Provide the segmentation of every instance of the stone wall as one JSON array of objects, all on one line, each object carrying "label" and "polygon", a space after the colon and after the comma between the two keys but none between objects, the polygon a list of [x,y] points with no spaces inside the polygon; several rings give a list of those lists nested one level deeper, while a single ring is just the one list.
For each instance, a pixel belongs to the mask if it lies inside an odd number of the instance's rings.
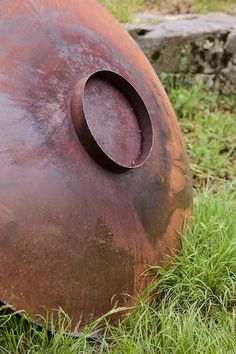
[{"label": "stone wall", "polygon": [[143,13],[135,16],[134,23],[125,25],[126,28],[144,52],[158,74],[166,73],[170,76],[178,77],[182,77],[189,82],[203,82],[209,89],[214,88],[219,89],[222,93],[227,94],[236,89],[236,17],[222,14],[192,15],[166,16],[157,16]]}]

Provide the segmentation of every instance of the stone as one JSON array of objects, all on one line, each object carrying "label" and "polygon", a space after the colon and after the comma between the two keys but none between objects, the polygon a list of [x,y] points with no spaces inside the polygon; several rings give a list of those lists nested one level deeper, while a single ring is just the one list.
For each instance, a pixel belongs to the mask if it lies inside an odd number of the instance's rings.
[{"label": "stone", "polygon": [[[235,69],[236,65],[234,63],[236,51],[236,17],[218,13],[198,15],[172,15],[164,16],[145,13],[140,13],[134,16],[134,20],[132,24],[124,24],[125,27],[144,52],[158,74],[166,73],[170,75],[178,75],[185,76],[193,81],[195,76],[197,83],[199,80],[207,83],[207,87],[214,86],[223,91],[230,91],[229,87],[235,90]],[[225,90],[225,80],[227,80],[227,90]]]},{"label": "stone", "polygon": [[236,54],[236,30],[232,32],[231,32],[228,37],[225,47],[225,49],[228,53],[235,54]]}]

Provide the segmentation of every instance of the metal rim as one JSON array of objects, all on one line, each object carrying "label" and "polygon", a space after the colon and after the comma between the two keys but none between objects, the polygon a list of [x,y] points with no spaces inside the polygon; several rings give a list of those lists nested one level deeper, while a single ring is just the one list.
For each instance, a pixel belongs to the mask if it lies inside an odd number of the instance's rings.
[{"label": "metal rim", "polygon": [[[128,170],[141,167],[148,159],[152,149],[153,141],[153,130],[150,116],[146,106],[138,92],[130,82],[120,75],[114,72],[106,70],[100,70],[102,71],[97,71],[79,80],[75,87],[71,101],[71,114],[75,130],[80,141],[87,152],[98,164],[105,168],[114,172],[124,172]],[[120,90],[130,104],[134,112],[140,128],[141,140],[141,146],[139,155],[136,160],[131,163],[133,164],[124,164],[112,158],[107,151],[105,151],[92,131],[86,110],[85,101],[86,89],[89,82],[95,78],[98,78],[110,83]]]}]

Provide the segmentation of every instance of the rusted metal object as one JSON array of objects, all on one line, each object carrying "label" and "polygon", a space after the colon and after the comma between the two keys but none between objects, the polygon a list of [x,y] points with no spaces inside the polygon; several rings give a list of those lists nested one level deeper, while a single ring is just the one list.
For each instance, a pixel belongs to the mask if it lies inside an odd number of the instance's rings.
[{"label": "rusted metal object", "polygon": [[147,264],[161,264],[165,257],[179,247],[179,232],[191,208],[191,185],[186,157],[175,115],[166,94],[148,61],[133,41],[105,9],[93,0],[67,0],[15,1],[7,0],[1,2],[0,25],[0,236],[0,300],[16,309],[27,311],[33,319],[39,320],[37,314],[44,315],[46,310],[62,308],[73,319],[73,325],[87,323],[111,309],[113,296],[118,305],[131,304],[136,295],[145,285],[141,274]]}]

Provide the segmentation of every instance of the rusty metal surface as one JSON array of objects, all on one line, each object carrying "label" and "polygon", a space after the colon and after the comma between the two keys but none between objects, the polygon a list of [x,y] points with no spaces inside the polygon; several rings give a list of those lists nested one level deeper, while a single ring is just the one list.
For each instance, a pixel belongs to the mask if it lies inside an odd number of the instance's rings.
[{"label": "rusty metal surface", "polygon": [[74,325],[79,322],[86,324],[112,308],[113,295],[120,306],[126,304],[127,298],[122,294],[128,294],[134,298],[144,285],[141,275],[147,264],[161,264],[165,256],[179,247],[179,235],[184,219],[191,211],[191,184],[186,156],[176,118],[166,94],[149,63],[137,46],[106,10],[93,0],[22,1],[2,0],[0,12],[0,300],[19,310],[26,310],[35,320],[37,314],[45,315],[45,310],[62,308],[72,319]]}]

